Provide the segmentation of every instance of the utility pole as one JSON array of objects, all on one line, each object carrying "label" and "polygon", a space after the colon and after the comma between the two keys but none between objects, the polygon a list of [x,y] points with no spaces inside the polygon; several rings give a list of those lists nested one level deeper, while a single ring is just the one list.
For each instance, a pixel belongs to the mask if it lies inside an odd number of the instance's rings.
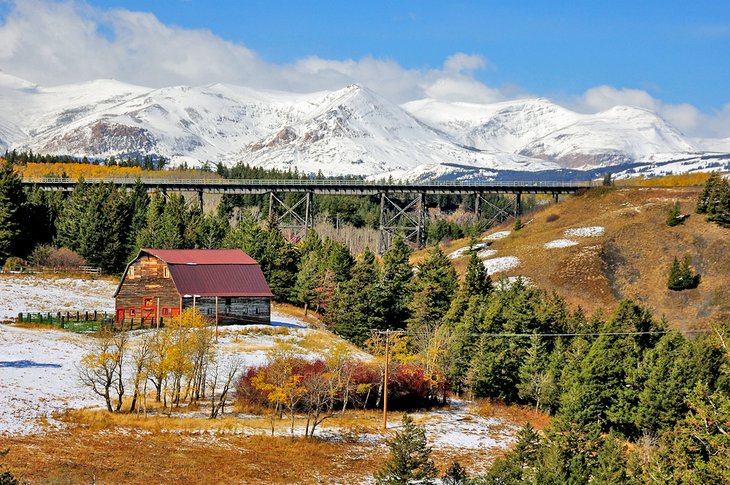
[{"label": "utility pole", "polygon": [[388,393],[388,385],[389,363],[389,357],[390,349],[389,347],[390,335],[403,334],[404,330],[379,330],[372,333],[386,337],[385,338],[385,363],[383,387],[383,430],[387,430]]}]

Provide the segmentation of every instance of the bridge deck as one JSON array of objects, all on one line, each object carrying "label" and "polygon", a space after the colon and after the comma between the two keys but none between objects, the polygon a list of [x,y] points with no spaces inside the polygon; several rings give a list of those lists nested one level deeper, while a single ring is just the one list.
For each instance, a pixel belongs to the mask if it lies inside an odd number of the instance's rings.
[{"label": "bridge deck", "polygon": [[[349,180],[282,180],[208,179],[140,179],[139,181],[149,190],[184,191],[229,194],[264,194],[272,192],[310,192],[314,194],[343,195],[367,195],[407,193],[423,193],[437,195],[447,195],[501,193],[563,194],[572,193],[590,186],[590,182],[441,182],[415,183]],[[49,178],[45,179],[23,179],[23,185],[36,187],[47,190],[71,191],[79,181],[75,179]],[[130,178],[91,178],[83,180],[88,184],[103,183],[126,187],[132,187],[139,180]]]}]

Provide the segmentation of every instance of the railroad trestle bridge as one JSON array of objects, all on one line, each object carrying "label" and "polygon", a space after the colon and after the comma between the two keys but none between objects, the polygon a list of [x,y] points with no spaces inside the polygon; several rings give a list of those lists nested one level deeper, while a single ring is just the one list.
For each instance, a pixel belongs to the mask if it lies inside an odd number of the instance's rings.
[{"label": "railroad trestle bridge", "polygon": [[[380,200],[380,234],[379,253],[388,248],[398,234],[415,247],[421,247],[425,244],[426,206],[426,195],[466,195],[474,197],[474,212],[478,219],[484,207],[490,207],[494,214],[489,223],[509,217],[519,217],[522,213],[522,194],[550,194],[556,203],[561,195],[573,194],[590,186],[590,182],[477,182],[473,181],[412,183],[356,180],[315,179],[311,180],[179,179],[149,178],[140,179],[124,178],[90,178],[83,181],[89,184],[105,183],[128,189],[140,182],[148,192],[190,192],[197,193],[198,206],[203,210],[203,194],[268,195],[268,218],[275,218],[281,228],[302,234],[314,226],[314,214],[313,195],[378,196]],[[71,192],[80,180],[64,178],[44,178],[40,179],[23,179],[23,185],[40,189]],[[494,203],[487,198],[488,194],[508,195],[511,199],[509,206]],[[301,195],[287,204],[281,194],[294,193]]]}]

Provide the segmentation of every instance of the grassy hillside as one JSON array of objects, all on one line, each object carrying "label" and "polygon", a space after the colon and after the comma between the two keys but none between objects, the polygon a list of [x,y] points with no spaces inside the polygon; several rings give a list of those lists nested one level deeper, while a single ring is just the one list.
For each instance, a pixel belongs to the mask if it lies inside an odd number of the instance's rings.
[{"label": "grassy hillside", "polygon": [[[696,198],[702,188],[690,187],[636,188],[595,189],[582,195],[567,198],[564,202],[546,207],[525,217],[526,226],[520,231],[492,243],[490,247],[498,252],[492,257],[515,256],[520,259],[520,266],[502,274],[509,276],[525,275],[541,288],[561,294],[572,306],[580,305],[589,313],[601,308],[612,310],[621,298],[630,297],[641,301],[658,316],[665,315],[672,327],[687,329],[706,327],[710,321],[730,318],[730,230],[705,222],[703,216],[694,213]],[[702,278],[698,289],[676,292],[667,289],[667,277],[670,264],[675,256],[680,259],[689,254],[693,266]],[[666,226],[667,213],[675,200],[679,202],[683,213],[691,215],[684,225],[673,227]],[[568,229],[595,226],[604,228],[603,235],[596,237],[572,237],[565,234]],[[545,243],[565,238],[577,242],[575,246],[546,249]],[[444,250],[448,253],[469,243],[467,239],[450,243]],[[463,273],[468,257],[460,257],[454,263]],[[510,225],[490,230],[487,234],[502,230],[511,230]]]}]

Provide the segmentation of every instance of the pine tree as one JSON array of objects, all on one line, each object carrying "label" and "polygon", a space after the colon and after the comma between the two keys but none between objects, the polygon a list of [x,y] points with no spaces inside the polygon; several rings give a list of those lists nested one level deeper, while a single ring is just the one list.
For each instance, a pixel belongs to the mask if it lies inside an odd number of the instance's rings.
[{"label": "pine tree", "polygon": [[307,314],[310,306],[318,296],[316,290],[320,282],[323,271],[321,267],[320,255],[317,251],[312,251],[307,254],[304,259],[298,272],[294,290],[296,302],[303,305],[305,310],[305,317]]},{"label": "pine tree", "polygon": [[519,397],[525,401],[534,403],[536,411],[540,409],[543,398],[549,390],[550,382],[550,376],[546,370],[548,356],[545,346],[537,335],[531,338],[531,343],[524,360],[519,369],[519,382],[517,386]]},{"label": "pine tree", "polygon": [[[416,312],[432,316],[434,323],[442,318],[448,309],[458,284],[456,272],[451,262],[443,252],[440,247],[436,246],[418,267],[418,273],[414,281],[414,300],[411,306],[411,310],[414,315],[411,319],[416,318]],[[424,303],[430,306],[424,309]]]},{"label": "pine tree", "polygon": [[707,182],[703,190],[698,199],[696,212],[707,214],[707,221],[714,222],[723,227],[730,227],[730,185],[727,180],[723,179],[718,172],[713,172]]},{"label": "pine tree", "polygon": [[668,226],[673,227],[683,223],[684,219],[681,214],[679,202],[675,202],[669,211],[666,222]]},{"label": "pine tree", "polygon": [[679,291],[686,289],[696,288],[699,283],[699,275],[695,274],[691,266],[689,256],[685,256],[681,264],[675,256],[669,272],[667,285],[670,290]]},{"label": "pine tree", "polygon": [[21,220],[22,214],[21,209],[25,203],[25,194],[23,191],[20,178],[14,170],[11,162],[5,161],[0,168],[0,264],[4,262],[11,254],[18,254],[18,244],[21,234],[21,229],[23,225]]},{"label": "pine tree", "polygon": [[597,454],[595,467],[592,473],[590,483],[598,485],[616,485],[629,482],[626,471],[627,467],[627,461],[620,436],[612,432],[603,438],[603,444]]},{"label": "pine tree", "polygon": [[383,255],[383,270],[381,278],[381,283],[383,298],[383,314],[386,325],[390,327],[403,328],[410,313],[408,307],[412,299],[412,291],[411,282],[413,274],[413,269],[409,262],[411,250],[399,236],[394,243]]},{"label": "pine tree", "polygon": [[466,485],[469,480],[469,475],[462,465],[457,461],[453,461],[447,469],[441,480],[443,485]]},{"label": "pine tree", "polygon": [[84,219],[91,194],[90,187],[81,179],[74,188],[69,197],[65,200],[62,208],[56,221],[56,234],[54,240],[54,244],[59,247],[65,247],[74,251],[78,252],[80,247],[80,241],[79,236]]},{"label": "pine tree", "polygon": [[370,330],[379,329],[385,327],[382,315],[382,292],[380,288],[380,273],[374,255],[371,251],[367,250],[359,256],[353,269],[351,279],[339,285],[336,290],[326,318],[329,325],[336,333],[359,345],[363,344],[370,336]]},{"label": "pine tree", "polygon": [[415,482],[423,484],[432,484],[437,472],[434,462],[430,459],[431,449],[428,445],[423,427],[414,425],[411,417],[407,414],[403,415],[402,427],[388,443],[390,457],[375,475],[376,484],[407,484]]},{"label": "pine tree", "polygon": [[475,252],[472,252],[467,268],[463,287],[465,295],[468,298],[475,295],[488,295],[492,289],[492,283],[491,278],[488,274],[484,265]]}]

